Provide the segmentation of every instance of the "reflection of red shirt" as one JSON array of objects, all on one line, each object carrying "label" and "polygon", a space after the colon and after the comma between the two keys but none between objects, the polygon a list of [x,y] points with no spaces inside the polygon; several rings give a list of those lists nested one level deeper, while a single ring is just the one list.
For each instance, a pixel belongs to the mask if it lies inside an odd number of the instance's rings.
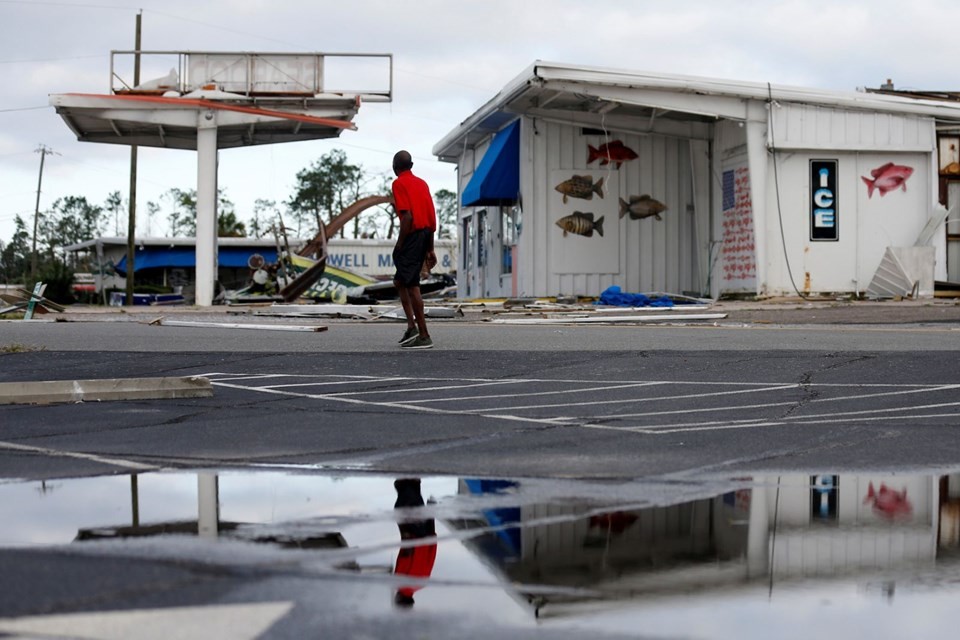
[{"label": "reflection of red shirt", "polygon": [[[434,543],[400,549],[397,559],[395,573],[418,578],[429,578],[435,563],[438,546]],[[400,594],[410,597],[423,586],[403,586],[397,590]]]},{"label": "reflection of red shirt", "polygon": [[435,232],[437,227],[434,203],[427,183],[408,170],[403,172],[393,181],[392,188],[396,212],[404,210],[411,211],[413,218],[412,230],[429,229]]}]

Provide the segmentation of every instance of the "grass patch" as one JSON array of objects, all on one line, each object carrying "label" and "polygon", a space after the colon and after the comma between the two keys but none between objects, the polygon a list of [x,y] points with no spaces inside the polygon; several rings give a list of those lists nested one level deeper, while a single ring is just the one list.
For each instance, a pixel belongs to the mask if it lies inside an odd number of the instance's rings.
[{"label": "grass patch", "polygon": [[38,351],[44,351],[46,347],[29,345],[18,343],[11,343],[9,344],[0,344],[0,353],[20,353]]}]

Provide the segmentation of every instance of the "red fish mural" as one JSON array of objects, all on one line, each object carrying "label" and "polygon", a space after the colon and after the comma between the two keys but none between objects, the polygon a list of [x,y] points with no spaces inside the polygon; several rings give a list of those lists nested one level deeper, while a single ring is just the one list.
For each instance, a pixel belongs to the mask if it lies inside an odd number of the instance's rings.
[{"label": "red fish mural", "polygon": [[886,195],[890,191],[901,189],[906,193],[906,182],[910,177],[914,171],[912,167],[897,165],[891,162],[883,165],[875,169],[870,172],[873,179],[862,176],[861,178],[867,186],[868,190],[868,198],[871,198],[875,189],[880,192],[881,197]]},{"label": "red fish mural", "polygon": [[600,145],[598,148],[588,145],[588,165],[599,158],[601,165],[605,165],[611,162],[615,162],[618,170],[623,162],[635,159],[638,157],[637,153],[624,145],[622,141],[617,140],[606,144]]},{"label": "red fish mural", "polygon": [[862,504],[872,503],[872,508],[875,514],[890,520],[907,517],[912,514],[912,506],[907,497],[907,492],[905,488],[901,491],[894,490],[881,483],[879,490],[875,490],[871,481],[868,487],[868,493]]}]

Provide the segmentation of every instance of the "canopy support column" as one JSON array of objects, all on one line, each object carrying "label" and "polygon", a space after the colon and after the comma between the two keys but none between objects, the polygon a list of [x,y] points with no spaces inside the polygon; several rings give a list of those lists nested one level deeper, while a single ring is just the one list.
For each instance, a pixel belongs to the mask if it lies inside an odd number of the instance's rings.
[{"label": "canopy support column", "polygon": [[217,132],[215,114],[208,112],[200,116],[197,137],[198,166],[196,215],[196,281],[195,304],[199,306],[211,306],[213,302],[215,283],[217,276]]}]

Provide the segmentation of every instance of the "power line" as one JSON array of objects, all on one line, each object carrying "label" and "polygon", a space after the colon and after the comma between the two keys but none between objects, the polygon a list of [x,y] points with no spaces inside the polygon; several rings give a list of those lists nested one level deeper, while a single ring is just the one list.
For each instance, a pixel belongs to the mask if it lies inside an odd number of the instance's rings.
[{"label": "power line", "polygon": [[[67,57],[51,58],[22,59],[0,60],[0,64],[23,64],[47,62],[54,62],[84,59],[99,58],[105,58],[109,56],[102,54],[95,55],[91,54],[92,55],[71,56]],[[0,0],[1,3],[4,0]]]},{"label": "power line", "polygon": [[45,106],[26,107],[18,108],[0,109],[0,113],[14,112],[36,110],[52,108],[50,105],[43,105]]},{"label": "power line", "polygon": [[131,7],[118,5],[107,5],[84,3],[72,3],[59,1],[45,0],[0,0],[1,4],[18,4],[34,6],[50,6],[80,8],[87,8],[131,11]]}]

